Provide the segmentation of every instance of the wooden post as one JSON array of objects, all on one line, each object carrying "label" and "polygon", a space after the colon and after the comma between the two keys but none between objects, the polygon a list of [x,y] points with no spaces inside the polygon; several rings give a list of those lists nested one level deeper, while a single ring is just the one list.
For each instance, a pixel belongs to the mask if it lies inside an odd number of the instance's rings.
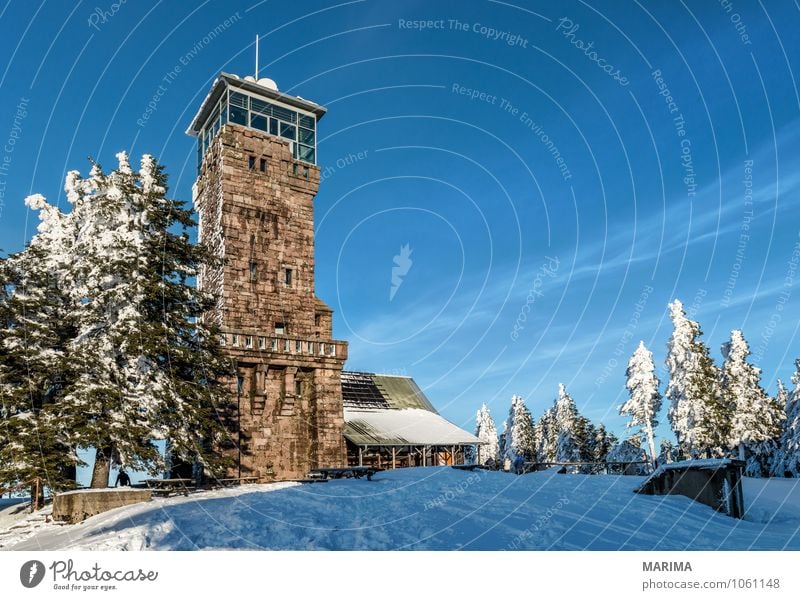
[{"label": "wooden post", "polygon": [[396,469],[396,447],[394,446],[392,446],[392,468],[393,470]]},{"label": "wooden post", "polygon": [[31,511],[32,513],[38,510],[39,488],[39,479],[38,477],[34,479],[33,491],[34,492],[32,500],[32,507]]},{"label": "wooden post", "polygon": [[363,466],[363,451],[362,447],[359,446],[359,466]]}]

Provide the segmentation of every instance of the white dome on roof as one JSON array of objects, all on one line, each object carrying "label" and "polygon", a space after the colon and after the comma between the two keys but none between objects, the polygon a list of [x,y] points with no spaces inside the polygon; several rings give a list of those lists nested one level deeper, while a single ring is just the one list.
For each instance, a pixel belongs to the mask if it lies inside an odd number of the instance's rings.
[{"label": "white dome on roof", "polygon": [[273,79],[267,78],[260,78],[257,83],[262,86],[266,88],[270,89],[274,91],[278,91],[278,87],[276,83]]},{"label": "white dome on roof", "polygon": [[255,82],[255,78],[252,76],[248,76],[250,75],[244,77],[244,81]]}]

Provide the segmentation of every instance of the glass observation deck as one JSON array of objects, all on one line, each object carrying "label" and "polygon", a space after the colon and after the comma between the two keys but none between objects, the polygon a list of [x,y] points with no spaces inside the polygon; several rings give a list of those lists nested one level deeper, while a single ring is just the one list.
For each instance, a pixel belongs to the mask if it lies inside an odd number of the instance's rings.
[{"label": "glass observation deck", "polygon": [[296,160],[316,164],[316,123],[325,113],[325,108],[305,99],[280,93],[272,80],[268,79],[255,80],[251,77],[242,79],[237,76],[221,73],[186,133],[197,138],[197,168],[199,174],[205,154],[222,126],[228,123],[233,123],[290,141],[290,148]]}]

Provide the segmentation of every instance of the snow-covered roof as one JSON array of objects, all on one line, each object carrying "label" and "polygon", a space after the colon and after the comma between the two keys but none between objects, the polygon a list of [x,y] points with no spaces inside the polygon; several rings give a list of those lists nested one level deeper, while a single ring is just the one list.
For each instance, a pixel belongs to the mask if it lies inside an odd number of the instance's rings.
[{"label": "snow-covered roof", "polygon": [[451,423],[435,412],[419,408],[356,410],[345,408],[344,413],[345,424],[344,437],[356,445],[404,446],[409,445],[471,445],[481,442],[476,437]]},{"label": "snow-covered roof", "polygon": [[690,468],[706,470],[714,470],[723,468],[732,465],[744,466],[743,462],[735,459],[727,458],[718,458],[716,459],[694,459],[662,464],[658,466],[642,485],[641,488],[648,482],[669,470],[689,469]]}]

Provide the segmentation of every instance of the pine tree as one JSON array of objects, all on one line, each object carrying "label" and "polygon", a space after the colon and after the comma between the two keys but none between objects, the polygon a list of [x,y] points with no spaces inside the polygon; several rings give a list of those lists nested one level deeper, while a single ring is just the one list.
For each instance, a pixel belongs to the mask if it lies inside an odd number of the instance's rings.
[{"label": "pine tree", "polygon": [[[221,380],[232,371],[218,345],[215,332],[204,326],[199,317],[213,304],[213,298],[196,290],[190,280],[209,257],[203,248],[190,243],[186,230],[194,224],[183,203],[166,197],[166,176],[150,155],[144,157],[139,173],[132,172],[125,153],[119,154],[119,168],[106,177],[97,164],[86,181],[75,172],[68,173],[66,189],[72,207],[61,239],[67,264],[59,274],[58,288],[71,300],[66,321],[75,328],[61,349],[72,374],[50,389],[56,395],[48,410],[64,431],[69,447],[92,447],[97,449],[92,487],[106,487],[111,460],[156,474],[166,465],[154,442],[168,437],[173,452],[188,462],[196,460],[213,468],[220,463],[212,448],[226,435],[220,417],[228,409],[228,392]],[[57,211],[38,196],[28,203],[45,217]],[[61,255],[55,244],[44,244],[46,257]]]},{"label": "pine tree", "polygon": [[[755,453],[757,445],[769,442],[780,435],[781,427],[785,417],[784,408],[774,399],[769,397],[760,385],[760,369],[748,363],[747,358],[750,354],[749,346],[740,330],[733,330],[729,341],[722,346],[724,362],[721,374],[722,400],[732,417],[728,442],[730,448],[738,449],[739,460],[746,460],[745,449]],[[758,448],[759,455],[770,450],[763,445]]]},{"label": "pine tree", "polygon": [[640,434],[647,441],[650,452],[650,459],[655,461],[656,455],[654,431],[658,424],[657,415],[661,408],[661,396],[658,388],[660,383],[655,374],[655,370],[652,354],[644,345],[642,340],[629,361],[626,373],[627,379],[626,386],[630,395],[629,400],[619,408],[620,414],[631,416],[627,428],[640,427]]},{"label": "pine tree", "polygon": [[505,427],[505,442],[503,450],[503,459],[508,458],[513,461],[517,456],[521,456],[527,460],[533,459],[535,455],[535,437],[532,417],[522,398],[517,395],[513,396],[508,418]]},{"label": "pine tree", "polygon": [[721,454],[727,443],[730,415],[721,399],[718,371],[711,358],[707,347],[699,338],[702,334],[698,323],[687,318],[680,301],[676,300],[669,305],[674,330],[668,344],[668,353],[666,361],[670,376],[665,397],[671,401],[668,416],[679,445],[681,456],[692,456],[699,453],[711,454]]},{"label": "pine tree", "polygon": [[786,417],[782,430],[776,454],[772,462],[771,472],[775,476],[783,476],[800,477],[800,358],[795,360],[796,370],[792,378],[792,382],[795,386],[792,392],[787,392],[782,383],[780,383],[777,401],[784,401]]},{"label": "pine tree", "polygon": [[485,444],[478,445],[477,456],[477,464],[485,465],[490,462],[496,464],[499,459],[499,453],[498,437],[495,423],[486,404],[483,404],[476,414],[476,427],[475,436]]}]

